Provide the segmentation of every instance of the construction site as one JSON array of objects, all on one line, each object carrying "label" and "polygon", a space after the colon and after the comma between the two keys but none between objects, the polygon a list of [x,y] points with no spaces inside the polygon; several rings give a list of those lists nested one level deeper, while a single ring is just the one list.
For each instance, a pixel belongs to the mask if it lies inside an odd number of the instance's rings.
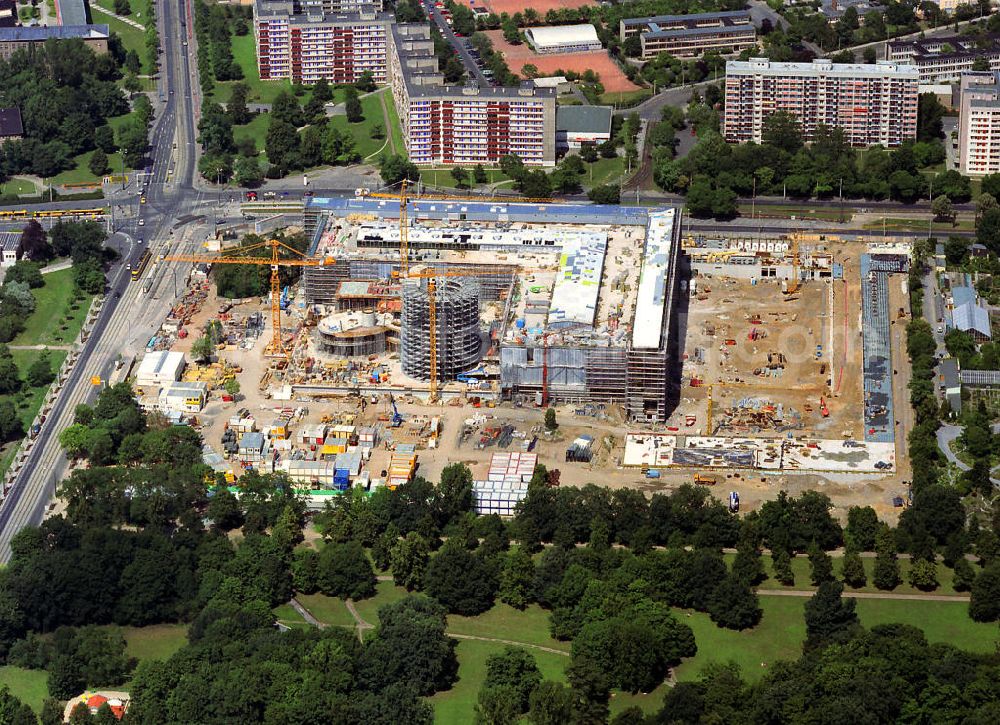
[{"label": "construction site", "polygon": [[[405,189],[350,198],[308,198],[301,205],[246,203],[244,231],[302,230],[310,241],[304,254],[273,240],[250,246],[207,244],[205,254],[169,257],[194,263],[186,293],[150,342],[135,383],[143,406],[203,430],[206,462],[232,484],[245,470],[284,471],[319,503],[353,485],[396,487],[419,473],[432,481],[450,461],[470,464],[486,510],[507,513],[528,488],[524,455],[560,471],[552,483],[603,483],[651,490],[685,481],[735,483],[759,475],[764,498],[776,482],[765,477],[795,474],[803,487],[844,474],[883,478],[899,474],[892,406],[891,312],[890,278],[906,269],[906,248],[871,248],[845,255],[821,238],[715,239],[684,236],[679,209],[409,198]],[[219,300],[210,279],[214,264],[256,264],[271,267],[271,295],[244,300]],[[206,361],[192,359],[193,342],[210,334],[216,354]],[[558,431],[542,427],[542,408],[557,408]],[[278,271],[287,266],[302,270],[297,282],[283,287]],[[516,472],[500,474],[505,460],[517,460]]]}]

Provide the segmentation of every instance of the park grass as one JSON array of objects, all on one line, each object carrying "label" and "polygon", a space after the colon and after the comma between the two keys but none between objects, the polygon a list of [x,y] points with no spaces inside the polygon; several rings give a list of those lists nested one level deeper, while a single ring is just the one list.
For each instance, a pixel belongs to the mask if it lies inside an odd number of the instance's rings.
[{"label": "park grass", "polygon": [[[810,566],[807,557],[796,557],[792,559],[791,566],[796,582],[790,586],[784,586],[774,578],[772,566],[773,562],[770,556],[763,556],[762,561],[767,578],[757,586],[761,590],[814,590],[810,578]],[[937,568],[937,575],[939,586],[933,593],[939,595],[967,596],[967,593],[955,591],[953,585],[954,571],[938,561]],[[911,586],[907,580],[910,567],[910,559],[899,559],[900,573],[903,582],[891,592],[898,594],[919,594],[926,593]],[[866,557],[862,560],[868,579],[868,584],[861,588],[844,587],[847,593],[855,592],[874,593],[883,592],[871,583],[874,575],[875,558]],[[841,573],[842,557],[836,556],[833,560],[835,576]],[[724,558],[731,564],[735,554],[725,554]]]},{"label": "park grass", "polygon": [[976,623],[968,616],[968,604],[964,602],[919,601],[907,600],[857,599],[856,610],[863,625],[869,628],[882,624],[899,623],[910,625],[922,629],[929,643],[947,643],[964,650],[980,653],[991,653],[996,650],[1000,636],[996,623]]},{"label": "park grass", "polygon": [[308,629],[313,626],[306,622],[296,610],[289,604],[284,604],[276,607],[272,610],[276,617],[278,623],[294,629]]},{"label": "park grass", "polygon": [[392,581],[378,581],[375,596],[362,600],[355,601],[355,609],[364,620],[374,625],[379,624],[378,609],[385,605],[405,598],[409,593],[405,588],[396,586]]},{"label": "park grass", "polygon": [[811,208],[807,202],[801,205],[790,204],[784,205],[767,205],[742,203],[738,205],[739,214],[743,217],[749,217],[753,214],[754,218],[789,218],[831,221],[840,222],[843,217],[844,222],[852,221],[853,213],[852,209],[847,206],[842,210],[838,208]]},{"label": "park grass", "polygon": [[44,700],[48,697],[47,672],[42,670],[32,670],[11,666],[2,666],[0,670],[0,685],[6,686],[14,696],[31,707],[35,713],[40,713]]},{"label": "park grass", "polygon": [[[335,115],[328,120],[328,125],[348,134],[353,138],[356,151],[364,159],[378,152],[386,143],[386,139],[391,130],[385,128],[385,121],[381,102],[379,94],[368,94],[360,99],[363,113],[363,120],[357,123],[348,122],[346,115]],[[383,127],[383,139],[376,139],[372,138],[372,128],[377,124]]]},{"label": "park grass", "polygon": [[[92,183],[101,183],[101,177],[96,176],[89,170],[89,161],[93,151],[89,151],[73,157],[74,168],[62,172],[48,181],[54,185]],[[116,151],[107,155],[110,174],[119,174],[123,171],[121,154]],[[119,129],[132,120],[133,116],[131,112],[107,120],[107,122],[117,136]],[[125,167],[125,171],[131,170]]]},{"label": "park grass", "polygon": [[[475,721],[475,710],[478,694],[486,674],[486,661],[490,655],[502,653],[507,645],[490,642],[463,640],[458,642],[456,653],[459,663],[459,679],[450,690],[440,692],[428,699],[435,711],[435,723],[467,723]],[[528,652],[533,655],[544,679],[565,682],[565,670],[570,658],[528,648]]]},{"label": "park grass", "polygon": [[0,196],[15,195],[30,195],[36,193],[36,187],[34,183],[26,179],[12,178],[7,181],[0,183]]},{"label": "park grass", "polygon": [[389,127],[388,131],[392,144],[386,147],[386,153],[392,153],[392,146],[395,145],[395,153],[399,155],[406,156],[406,148],[399,117],[392,95],[389,91],[385,91],[381,97],[385,99],[385,107],[389,120]]},{"label": "park grass", "polygon": [[[457,189],[457,182],[451,174],[452,166],[431,168],[422,168],[420,172],[422,182],[429,186],[453,189]],[[508,176],[496,168],[484,167],[487,174],[487,184],[495,184],[510,180]],[[464,168],[468,174],[466,184],[472,184],[472,189],[462,189],[462,192],[475,193],[478,188],[482,191],[479,184],[474,184],[472,178],[472,166],[465,166]]]},{"label": "park grass", "polygon": [[45,286],[31,291],[37,301],[35,311],[25,320],[25,329],[12,341],[11,345],[60,345],[71,344],[76,338],[83,324],[91,303],[92,296],[84,294],[82,298],[75,303],[76,309],[69,309],[75,287],[72,267],[43,275]]},{"label": "park grass", "polygon": [[493,608],[476,617],[465,617],[457,615],[449,615],[447,629],[448,633],[503,639],[548,647],[569,652],[569,642],[560,642],[549,635],[549,613],[537,605],[532,605],[521,611],[502,603],[497,603]]},{"label": "park grass", "polygon": [[617,184],[625,174],[626,167],[624,158],[617,156],[613,158],[600,158],[592,163],[585,163],[585,172],[582,179],[584,187],[590,187],[605,184]]},{"label": "park grass", "polygon": [[644,88],[631,91],[604,93],[599,99],[600,105],[610,105],[623,104],[632,105],[647,98],[652,96],[652,89]]},{"label": "park grass", "polygon": [[264,154],[266,136],[269,124],[269,114],[262,113],[254,116],[252,120],[246,124],[233,126],[233,134],[234,138],[238,143],[241,139],[248,138],[253,139],[260,154]]},{"label": "park grass", "polygon": [[[876,231],[884,229],[888,231],[903,231],[928,232],[928,223],[927,219],[914,218],[910,219],[887,217],[863,224],[863,229]],[[975,229],[975,225],[972,220],[964,219],[958,219],[954,224],[948,221],[931,223],[930,231],[947,235],[952,232],[959,231],[971,231]]]},{"label": "park grass", "polygon": [[[234,59],[242,69],[244,77],[242,81],[250,87],[249,102],[270,103],[283,91],[292,91],[292,83],[287,80],[261,81],[257,65],[255,42],[254,36],[252,32],[244,36],[232,35],[232,52]],[[232,92],[232,87],[236,81],[215,82],[211,99],[222,104],[228,102]],[[305,103],[309,96],[308,92],[299,99],[301,103]]]},{"label": "park grass", "polygon": [[140,70],[142,74],[148,74],[152,71],[145,42],[145,31],[141,30],[121,21],[117,18],[98,12],[94,12],[95,22],[108,25],[110,31],[116,34],[121,38],[122,44],[126,51],[133,50],[138,54],[140,61]]},{"label": "park grass", "polygon": [[[36,387],[28,387],[26,383],[19,393],[0,396],[0,402],[7,401],[13,403],[23,427],[26,433],[43,404],[50,386]],[[28,368],[45,351],[37,350],[12,350],[11,354],[23,379]],[[0,477],[5,473],[11,464],[18,447],[20,441],[13,441],[5,446],[3,453],[0,457]],[[50,350],[49,354],[51,367],[54,373],[61,367],[68,353],[61,350]]]},{"label": "park grass", "polygon": [[763,663],[768,667],[780,660],[794,660],[801,654],[801,645],[805,638],[804,607],[807,598],[762,596],[759,601],[764,614],[760,623],[753,629],[740,632],[717,627],[704,612],[678,611],[679,620],[692,628],[698,648],[697,654],[677,667],[675,673],[678,680],[687,681],[697,679],[705,665],[714,662],[734,662],[739,665],[744,677],[751,682],[759,680],[767,671]]},{"label": "park grass", "polygon": [[319,594],[308,595],[300,594],[295,596],[301,604],[321,622],[330,626],[339,626],[351,628],[355,627],[355,622],[342,599]]},{"label": "park grass", "polygon": [[188,626],[183,624],[159,624],[142,627],[121,627],[122,633],[126,641],[126,654],[140,661],[149,660],[157,660],[164,661],[188,643],[187,636]]}]

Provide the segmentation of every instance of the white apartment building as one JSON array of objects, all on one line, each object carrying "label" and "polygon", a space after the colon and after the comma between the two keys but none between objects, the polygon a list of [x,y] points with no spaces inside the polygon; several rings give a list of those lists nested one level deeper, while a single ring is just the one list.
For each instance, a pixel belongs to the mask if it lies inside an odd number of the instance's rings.
[{"label": "white apartment building", "polygon": [[1000,73],[967,73],[961,77],[959,111],[959,161],[961,174],[979,176],[1000,172]]},{"label": "white apartment building", "polygon": [[842,128],[851,145],[861,147],[875,145],[896,146],[916,136],[919,74],[914,66],[884,61],[874,64],[835,64],[829,60],[815,60],[810,63],[777,63],[764,58],[754,58],[747,61],[727,61],[723,135],[729,143],[761,142],[764,120],[777,111],[787,111],[798,119],[806,139],[810,139],[819,125]]}]

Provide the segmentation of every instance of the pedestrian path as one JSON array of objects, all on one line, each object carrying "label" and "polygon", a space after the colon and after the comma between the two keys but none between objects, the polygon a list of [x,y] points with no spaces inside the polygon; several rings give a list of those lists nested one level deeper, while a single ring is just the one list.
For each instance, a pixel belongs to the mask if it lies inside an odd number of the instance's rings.
[{"label": "pedestrian path", "polygon": [[96,10],[101,13],[105,14],[118,20],[139,30],[145,31],[145,26],[135,21],[123,16],[118,15],[113,12],[94,3],[90,5],[92,11]]}]

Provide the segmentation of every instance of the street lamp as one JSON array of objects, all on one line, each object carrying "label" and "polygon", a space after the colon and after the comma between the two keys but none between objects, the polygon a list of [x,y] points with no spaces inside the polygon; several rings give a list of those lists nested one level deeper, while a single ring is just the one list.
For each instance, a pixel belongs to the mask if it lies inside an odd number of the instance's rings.
[{"label": "street lamp", "polygon": [[126,187],[126,182],[124,166],[124,157],[126,153],[126,149],[120,147],[119,152],[121,164],[121,170],[122,190],[124,191]]}]

